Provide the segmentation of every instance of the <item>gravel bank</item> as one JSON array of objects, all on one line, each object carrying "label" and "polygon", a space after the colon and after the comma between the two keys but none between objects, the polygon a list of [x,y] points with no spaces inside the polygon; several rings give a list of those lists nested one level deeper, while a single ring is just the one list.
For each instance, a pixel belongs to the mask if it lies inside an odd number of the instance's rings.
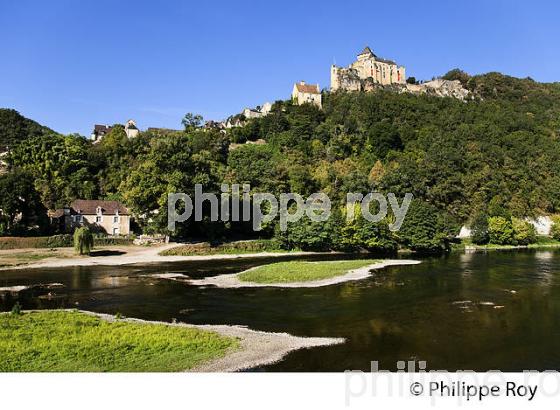
[{"label": "gravel bank", "polygon": [[[235,337],[240,339],[241,350],[233,351],[218,359],[200,365],[186,371],[193,372],[234,372],[275,363],[279,361],[291,351],[308,348],[341,344],[345,342],[344,338],[299,337],[284,333],[272,333],[253,330],[242,326],[216,325],[195,325],[183,323],[169,323],[130,318],[118,319],[135,323],[154,324],[164,324],[169,326],[188,327],[214,332],[227,337]],[[87,311],[79,311],[83,313],[88,314],[110,321],[116,321],[115,316]]]}]

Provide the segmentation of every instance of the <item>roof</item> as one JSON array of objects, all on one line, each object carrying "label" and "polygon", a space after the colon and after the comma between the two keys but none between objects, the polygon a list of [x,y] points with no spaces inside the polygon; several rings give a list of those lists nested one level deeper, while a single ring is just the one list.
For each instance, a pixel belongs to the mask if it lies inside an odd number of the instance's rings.
[{"label": "roof", "polygon": [[97,208],[101,207],[103,213],[110,214],[115,214],[117,210],[120,215],[129,215],[130,213],[128,209],[118,201],[90,200],[76,200],[71,203],[70,207],[75,211],[82,214],[89,215],[93,215],[97,213]]},{"label": "roof", "polygon": [[376,57],[376,59],[377,61],[391,65],[397,65],[394,61],[381,58]]},{"label": "roof", "polygon": [[47,213],[48,217],[55,218],[59,218],[63,216],[64,214],[64,209],[56,209],[54,210],[48,210]]},{"label": "roof", "polygon": [[112,127],[105,125],[94,124],[94,133],[107,133],[111,131]]},{"label": "roof", "polygon": [[304,84],[300,83],[296,83],[296,87],[298,91],[299,92],[313,94],[320,94],[320,91],[318,85]]},{"label": "roof", "polygon": [[370,46],[366,46],[362,52],[357,55],[370,54],[376,57],[375,55],[369,47]]},{"label": "roof", "polygon": [[359,54],[372,54],[372,50],[368,47],[370,46],[366,46],[362,52]]}]

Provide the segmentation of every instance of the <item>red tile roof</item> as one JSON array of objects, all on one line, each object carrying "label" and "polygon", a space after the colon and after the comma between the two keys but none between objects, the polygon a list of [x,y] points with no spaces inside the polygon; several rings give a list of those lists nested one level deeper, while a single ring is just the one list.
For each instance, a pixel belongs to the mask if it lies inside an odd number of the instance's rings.
[{"label": "red tile roof", "polygon": [[320,94],[319,88],[318,85],[314,85],[306,84],[296,83],[296,86],[298,91],[303,93],[316,94]]},{"label": "red tile roof", "polygon": [[129,215],[130,213],[128,209],[118,201],[90,200],[76,200],[71,203],[70,207],[77,212],[82,214],[89,215],[95,215],[97,212],[97,208],[100,206],[104,214],[115,214],[117,210],[120,215]]}]

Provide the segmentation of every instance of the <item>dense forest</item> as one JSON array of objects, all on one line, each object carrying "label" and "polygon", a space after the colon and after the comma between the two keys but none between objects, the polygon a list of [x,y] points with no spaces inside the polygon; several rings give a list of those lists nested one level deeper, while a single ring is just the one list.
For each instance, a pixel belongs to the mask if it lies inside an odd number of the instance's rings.
[{"label": "dense forest", "polygon": [[[315,224],[304,218],[281,233],[273,223],[257,235],[274,237],[285,246],[306,249],[348,249],[389,250],[402,246],[423,250],[444,249],[463,223],[472,224],[486,217],[517,221],[521,218],[560,211],[560,83],[545,84],[495,73],[472,77],[456,69],[443,78],[460,80],[473,96],[469,101],[381,90],[367,93],[349,92],[323,93],[323,110],[311,105],[294,106],[290,101],[277,101],[268,116],[246,121],[244,126],[230,129],[226,132],[189,123],[182,132],[143,132],[136,138],[128,140],[122,126],[117,126],[97,145],[78,135],[60,135],[20,116],[12,110],[0,110],[0,144],[9,147],[9,172],[0,177],[1,230],[5,234],[38,234],[47,229],[44,225],[44,210],[63,206],[77,198],[118,199],[132,209],[140,231],[147,233],[165,233],[167,222],[167,194],[173,192],[193,193],[195,183],[203,183],[205,192],[219,192],[220,183],[250,183],[253,192],[295,192],[305,196],[320,191],[329,194],[333,204],[333,215],[327,223]],[[392,192],[401,198],[409,191],[415,198],[400,232],[390,233],[386,223],[373,224],[361,219],[347,224],[344,217],[346,192]],[[187,222],[175,233],[176,237],[221,240],[256,236],[248,224],[204,221],[199,223]],[[263,139],[265,144],[246,143]],[[23,214],[23,221],[17,221],[16,214]]]}]

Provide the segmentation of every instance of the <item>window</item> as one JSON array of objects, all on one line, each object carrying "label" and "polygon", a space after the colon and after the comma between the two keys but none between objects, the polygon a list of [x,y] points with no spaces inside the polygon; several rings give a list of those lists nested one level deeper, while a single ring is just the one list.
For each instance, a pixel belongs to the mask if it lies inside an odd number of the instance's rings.
[{"label": "window", "polygon": [[96,223],[102,223],[102,221],[103,217],[101,216],[96,216]]},{"label": "window", "polygon": [[118,223],[119,221],[119,216],[114,216],[113,219],[113,223]]},{"label": "window", "polygon": [[83,221],[83,216],[81,215],[75,215],[74,217],[74,221],[77,223],[82,223]]},{"label": "window", "polygon": [[113,228],[113,235],[119,235],[120,231],[119,232],[119,228]]}]

